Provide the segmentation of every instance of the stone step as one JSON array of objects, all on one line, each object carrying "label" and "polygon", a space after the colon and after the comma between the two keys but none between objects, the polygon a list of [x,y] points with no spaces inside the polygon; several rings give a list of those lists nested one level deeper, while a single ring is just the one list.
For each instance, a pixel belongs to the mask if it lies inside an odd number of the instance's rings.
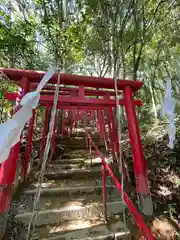
[{"label": "stone step", "polygon": [[[63,158],[57,159],[56,160],[51,162],[52,163],[48,165],[48,167],[53,168],[57,167],[58,164],[60,168],[61,166],[61,169],[65,169],[80,168],[85,165],[97,166],[101,165],[101,158],[96,157],[92,157],[92,159],[88,158],[88,159],[83,158],[67,159],[65,158],[64,160]],[[109,159],[111,158],[106,158]]]},{"label": "stone step", "polygon": [[85,221],[79,220],[77,221],[70,221],[58,224],[48,225],[36,227],[35,232],[32,238],[32,240],[47,239],[51,238],[52,237],[61,237],[61,233],[62,235],[65,233],[66,233],[70,231],[81,230],[88,228],[90,228],[104,224],[104,221],[97,220],[93,221]]},{"label": "stone step", "polygon": [[[89,159],[90,157],[90,153],[88,149],[83,149],[73,150],[73,151],[69,149],[66,149],[64,153],[61,157],[61,158],[66,159],[71,159],[84,158]],[[91,155],[95,157],[96,156],[96,152],[94,151],[93,150]]]},{"label": "stone step", "polygon": [[[87,145],[88,141],[87,143],[87,138],[85,137],[75,137],[73,138],[68,138],[64,139],[63,144],[65,144],[70,149],[87,149],[88,147]],[[97,146],[104,146],[104,142],[103,139],[102,139],[98,136],[94,136],[96,135],[92,136],[92,139]]]},{"label": "stone step", "polygon": [[[41,186],[43,191],[43,189],[59,188],[62,189],[68,188],[67,189],[71,188],[74,189],[80,187],[91,187],[93,188],[99,186],[101,187],[102,186],[101,182],[101,178],[97,179],[86,179],[76,180],[72,179],[62,180],[47,180],[43,182]],[[35,182],[31,184],[31,189],[29,189],[30,191],[38,187],[38,184]]]},{"label": "stone step", "polygon": [[[90,156],[90,152],[89,149],[85,149],[73,150],[73,151],[69,149],[67,149],[63,154],[61,157],[63,159],[77,159],[79,158],[90,159],[90,157],[97,158],[97,155],[95,150],[92,150],[91,154]],[[101,149],[101,153],[105,156],[103,157],[108,157],[108,154],[105,150],[104,153]]]},{"label": "stone step", "polygon": [[49,164],[48,167],[49,171],[51,168],[51,170],[55,170],[59,169],[61,170],[76,169],[81,169],[83,166],[83,162],[80,164],[76,164],[70,163],[66,164],[62,161],[60,162],[62,163],[60,163],[56,161],[54,164]]},{"label": "stone step", "polygon": [[[98,203],[94,202],[96,203],[87,204],[83,206],[76,205],[76,204],[72,206],[63,206],[59,208],[53,209],[42,210],[38,211],[36,226],[40,226],[48,224],[55,224],[67,221],[86,220],[95,220],[104,219],[103,212],[103,207],[102,203]],[[112,202],[108,202],[107,205],[107,213],[108,217],[112,217],[115,213],[116,215],[121,213],[125,207],[122,203],[121,201],[116,201]],[[26,212],[24,213],[16,214],[15,219],[20,222],[24,225],[26,226],[28,225],[33,213],[31,212]]]},{"label": "stone step", "polygon": [[125,225],[121,222],[114,222],[110,223],[107,225],[102,222],[98,221],[94,223],[86,221],[78,221],[74,222],[69,222],[68,224],[54,225],[52,226],[50,225],[36,228],[35,233],[32,238],[32,240],[63,240],[67,239],[84,240],[101,240],[103,239],[112,240],[116,239],[117,240],[123,239],[126,240],[130,239],[130,235],[129,231]]},{"label": "stone step", "polygon": [[[50,195],[42,195],[37,203],[37,209],[39,210],[43,210],[58,209],[68,207],[72,209],[75,209],[81,206],[89,205],[93,203],[101,203],[102,199],[102,198],[101,194],[92,193],[92,194],[87,196],[86,194],[81,193],[81,194],[76,196],[72,195],[69,195],[68,197],[64,195],[60,196],[56,195],[53,195],[53,197]],[[31,201],[27,202],[26,205],[23,206],[23,210],[21,206],[20,209],[20,211],[18,211],[19,213],[26,212],[30,212],[33,210],[34,198],[36,196],[32,195]]]},{"label": "stone step", "polygon": [[63,155],[61,158],[54,160],[53,159],[51,163],[54,164],[75,164],[80,165],[84,164],[85,158],[74,158],[70,159],[66,158],[63,158]]},{"label": "stone step", "polygon": [[[51,196],[67,196],[71,195],[79,197],[80,194],[87,194],[87,197],[88,196],[94,193],[99,194],[101,194],[102,190],[102,182],[101,178],[97,179],[80,179],[75,180],[71,179],[63,180],[47,180],[41,184],[41,196],[46,196],[44,195]],[[120,197],[119,196],[119,194],[115,194],[115,186],[111,180],[110,177],[107,177],[107,186],[106,184],[108,194],[112,193],[112,195]],[[29,189],[25,190],[24,194],[33,195],[36,193],[38,185],[37,183],[32,183]]]},{"label": "stone step", "polygon": [[[95,187],[89,186],[82,186],[80,187],[67,187],[47,188],[42,188],[41,191],[41,195],[44,196],[53,196],[72,195],[76,195],[83,194],[83,193],[88,195],[93,193],[95,192],[100,194],[102,190],[101,191],[102,187],[100,186],[93,186]],[[37,192],[37,189],[33,189],[29,190],[26,190],[24,194],[33,195]],[[111,185],[107,185],[108,192],[109,191],[115,188]]]},{"label": "stone step", "polygon": [[[70,144],[72,145],[68,144],[68,149],[70,150],[74,150],[81,149],[79,150],[83,149],[81,150],[87,150],[88,148],[89,147],[85,144],[81,145],[77,144],[72,144],[74,145]],[[95,144],[100,148],[104,148],[105,150],[105,147],[104,142],[96,142],[94,141]],[[92,144],[92,149],[94,149],[94,147]]]},{"label": "stone step", "polygon": [[92,169],[84,168],[78,169],[62,170],[58,169],[56,170],[52,170],[47,168],[47,169],[44,175],[46,178],[55,180],[58,179],[76,179],[99,178],[101,177],[101,168],[99,167],[93,167]]},{"label": "stone step", "polygon": [[[86,144],[87,138],[86,136],[82,137],[76,137],[64,139],[63,143],[70,145],[85,144]],[[95,135],[93,136],[91,135],[92,140],[97,143],[100,143],[104,140],[99,137],[100,136]]]}]

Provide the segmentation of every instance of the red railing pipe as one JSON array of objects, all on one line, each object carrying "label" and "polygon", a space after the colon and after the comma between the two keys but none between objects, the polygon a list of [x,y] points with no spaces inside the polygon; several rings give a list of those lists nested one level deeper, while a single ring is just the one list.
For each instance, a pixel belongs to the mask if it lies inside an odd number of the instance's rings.
[{"label": "red railing pipe", "polygon": [[[121,185],[118,179],[114,174],[110,167],[106,162],[105,158],[104,157],[99,150],[97,146],[96,146],[88,132],[86,130],[86,133],[88,137],[95,149],[97,154],[101,159],[103,165],[107,172],[114,182],[118,191],[122,197],[122,193],[123,193],[125,203],[127,204],[128,209],[133,217],[137,225],[141,230],[143,234],[146,238],[148,240],[155,240],[155,238],[149,229],[146,225],[141,215],[135,207],[131,201],[128,196],[125,192],[122,192],[122,189]],[[104,189],[104,184],[103,187]],[[103,199],[105,200],[104,197]]]}]

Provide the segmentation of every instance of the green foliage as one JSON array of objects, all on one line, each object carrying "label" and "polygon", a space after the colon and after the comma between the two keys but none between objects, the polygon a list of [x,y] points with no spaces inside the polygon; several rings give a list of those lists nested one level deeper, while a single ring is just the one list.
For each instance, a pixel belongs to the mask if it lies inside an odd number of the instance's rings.
[{"label": "green foliage", "polygon": [[[144,81],[145,85],[139,96],[146,102],[146,114],[155,111],[154,107],[161,103],[164,92],[164,84],[166,76],[173,77],[173,88],[175,96],[177,96],[179,81],[178,81],[180,61],[179,56],[180,52],[179,23],[179,17],[180,3],[169,1],[139,0],[130,0],[126,1],[122,0],[79,0],[75,1],[71,0],[54,0],[14,1],[11,3],[7,0],[3,0],[0,9],[0,63],[2,67],[10,67],[30,69],[38,69],[45,70],[51,61],[56,61],[62,65],[64,71],[80,73],[91,75],[109,76],[113,76],[114,72],[121,78],[139,79]],[[144,118],[143,112],[140,117]]]}]

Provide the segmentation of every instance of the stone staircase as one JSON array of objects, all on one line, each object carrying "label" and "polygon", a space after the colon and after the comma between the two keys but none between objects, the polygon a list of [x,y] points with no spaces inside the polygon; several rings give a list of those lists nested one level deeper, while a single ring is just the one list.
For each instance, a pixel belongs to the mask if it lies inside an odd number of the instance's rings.
[{"label": "stone staircase", "polygon": [[[130,234],[126,226],[120,221],[122,212],[125,207],[122,203],[119,194],[110,179],[108,179],[107,193],[107,205],[108,221],[105,221],[103,211],[101,181],[101,160],[92,151],[92,164],[88,150],[86,146],[84,137],[79,137],[77,138],[66,140],[64,153],[58,158],[53,160],[46,168],[44,180],[42,187],[40,200],[38,203],[38,213],[35,231],[32,238],[34,240],[56,240],[75,239],[79,240],[100,239],[130,239]],[[32,181],[28,188],[21,194],[26,199],[25,203],[17,205],[15,220],[21,225],[19,239],[26,239],[27,227],[32,216],[33,202],[34,197],[37,190],[37,181]],[[40,173],[36,173],[37,177]]]}]

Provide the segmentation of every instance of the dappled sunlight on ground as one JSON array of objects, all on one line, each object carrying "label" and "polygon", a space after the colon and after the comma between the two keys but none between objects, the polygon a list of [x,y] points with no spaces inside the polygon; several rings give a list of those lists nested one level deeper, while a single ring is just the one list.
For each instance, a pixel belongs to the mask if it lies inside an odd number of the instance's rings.
[{"label": "dappled sunlight on ground", "polygon": [[[153,222],[149,226],[152,232],[155,237],[155,239],[166,240],[172,240],[179,239],[175,237],[177,236],[177,232],[173,225],[165,218],[163,217],[158,217],[160,218],[155,218]],[[145,240],[145,238],[142,234],[139,229],[136,229],[133,234],[133,240]]]},{"label": "dappled sunlight on ground", "polygon": [[159,186],[160,190],[157,190],[157,193],[160,195],[167,196],[173,193],[165,186]]},{"label": "dappled sunlight on ground", "polygon": [[[70,223],[68,227],[69,227],[69,229],[73,230],[77,229],[77,227],[80,229],[87,228],[91,226],[91,223],[89,222],[84,222],[83,220],[81,221],[77,221],[74,223]],[[56,227],[58,226],[56,226],[52,227],[49,231],[49,233],[55,233],[62,232],[62,226]]]}]

